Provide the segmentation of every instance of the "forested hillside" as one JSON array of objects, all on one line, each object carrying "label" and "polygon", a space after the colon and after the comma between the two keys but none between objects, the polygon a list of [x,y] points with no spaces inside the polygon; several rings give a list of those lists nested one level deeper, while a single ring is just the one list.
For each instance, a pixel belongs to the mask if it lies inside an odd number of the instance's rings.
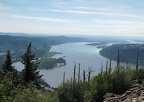
[{"label": "forested hillside", "polygon": [[42,37],[30,37],[14,36],[4,35],[0,35],[0,52],[4,52],[8,50],[15,51],[19,51],[25,49],[25,45],[26,47],[31,41],[33,44],[33,49],[36,49],[40,47],[44,48],[48,47],[46,48],[50,48],[51,45],[55,45],[64,43],[69,42],[84,41],[84,39],[71,37],[60,36],[56,36]]},{"label": "forested hillside", "polygon": [[101,55],[110,59],[115,60],[117,59],[117,53],[119,49],[119,53],[120,61],[123,62],[134,63],[135,65],[136,61],[137,51],[138,51],[139,64],[142,65],[144,65],[144,44],[114,44],[114,45],[107,47],[101,50],[100,53]]},{"label": "forested hillside", "polygon": [[[12,61],[15,62],[19,61],[21,60],[21,56],[24,52],[27,45],[31,42],[32,42],[33,47],[32,49],[36,56],[37,57],[41,60],[38,61],[42,63],[39,66],[40,69],[46,68],[44,69],[50,69],[56,66],[55,64],[59,62],[59,58],[57,59],[52,58],[54,59],[49,58],[56,54],[58,54],[58,52],[49,52],[51,46],[66,43],[73,42],[77,42],[84,41],[84,39],[74,37],[58,36],[48,36],[42,37],[34,36],[36,37],[24,36],[16,36],[4,35],[0,35],[0,64],[4,63],[5,57],[4,53],[9,50],[10,51],[13,58]],[[64,59],[60,59],[64,62],[62,63],[65,63]],[[45,66],[48,64],[49,64],[49,66]],[[14,33],[9,33],[12,34]]]}]

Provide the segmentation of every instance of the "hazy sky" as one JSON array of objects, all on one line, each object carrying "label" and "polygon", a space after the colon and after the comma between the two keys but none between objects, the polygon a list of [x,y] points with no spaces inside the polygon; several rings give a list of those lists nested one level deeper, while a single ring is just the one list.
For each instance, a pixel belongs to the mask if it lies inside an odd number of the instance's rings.
[{"label": "hazy sky", "polygon": [[0,32],[16,32],[45,34],[75,34],[96,35],[118,35],[143,36],[144,34],[144,0],[0,0]]}]

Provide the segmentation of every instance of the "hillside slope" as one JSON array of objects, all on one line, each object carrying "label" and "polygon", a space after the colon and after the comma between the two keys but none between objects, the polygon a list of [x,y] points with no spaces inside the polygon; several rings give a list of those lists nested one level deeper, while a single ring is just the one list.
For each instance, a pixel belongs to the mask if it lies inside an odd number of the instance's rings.
[{"label": "hillside slope", "polygon": [[134,63],[135,65],[136,61],[136,54],[138,50],[139,52],[139,63],[140,65],[144,65],[144,44],[115,44],[111,46],[105,48],[100,51],[100,55],[104,56],[104,57],[114,60],[118,59],[117,58],[117,52],[119,48],[120,60],[121,62],[125,62],[128,63],[126,62],[130,63]]},{"label": "hillside slope", "polygon": [[17,51],[25,49],[26,46],[31,42],[32,42],[34,50],[35,49],[36,49],[40,47],[43,48],[48,48],[52,45],[55,45],[69,42],[84,41],[84,39],[71,37],[61,36],[57,36],[41,37],[34,37],[14,36],[4,35],[0,35],[0,52],[4,52],[8,50],[13,51]]},{"label": "hillside slope", "polygon": [[105,95],[105,99],[104,102],[118,102],[116,101],[121,102],[143,102],[144,100],[144,81],[142,80],[141,79],[141,84],[137,82],[139,82],[139,80],[135,80],[134,85],[131,87],[133,88],[131,88],[121,95],[117,95],[115,94],[114,96],[114,93],[108,93]]}]

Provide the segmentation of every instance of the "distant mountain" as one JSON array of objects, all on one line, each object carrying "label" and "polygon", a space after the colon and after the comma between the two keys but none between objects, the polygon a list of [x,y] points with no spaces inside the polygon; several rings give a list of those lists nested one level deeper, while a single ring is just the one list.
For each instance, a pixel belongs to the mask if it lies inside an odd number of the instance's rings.
[{"label": "distant mountain", "polygon": [[94,41],[101,42],[126,42],[128,40],[140,42],[143,41],[144,38],[142,37],[137,37],[123,36],[107,36],[101,35],[97,35],[93,36],[95,35],[91,36],[87,35],[86,37],[86,35],[81,37],[82,38],[83,38],[89,41],[96,42]]},{"label": "distant mountain", "polygon": [[0,32],[0,35],[4,35],[15,36],[30,36],[30,34],[22,33],[16,33],[4,32]]},{"label": "distant mountain", "polygon": [[117,60],[117,52],[119,48],[120,57],[120,61],[123,62],[134,63],[134,64],[136,63],[136,59],[137,51],[139,51],[139,63],[140,65],[144,65],[144,44],[115,44],[111,46],[105,48],[100,51],[100,55],[104,56],[105,57],[113,60]]}]

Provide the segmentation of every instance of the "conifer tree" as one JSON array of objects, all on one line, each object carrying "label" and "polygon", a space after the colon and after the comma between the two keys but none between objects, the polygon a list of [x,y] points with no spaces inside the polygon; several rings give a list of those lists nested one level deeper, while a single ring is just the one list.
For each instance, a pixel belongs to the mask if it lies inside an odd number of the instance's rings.
[{"label": "conifer tree", "polygon": [[102,76],[103,72],[103,62],[101,62],[101,73],[100,73]]},{"label": "conifer tree", "polygon": [[117,67],[120,66],[120,58],[119,54],[119,50],[118,48],[117,57]]},{"label": "conifer tree", "polygon": [[136,70],[138,70],[139,64],[139,51],[137,49],[136,58]]},{"label": "conifer tree", "polygon": [[2,66],[4,72],[10,72],[14,71],[14,69],[12,65],[12,61],[10,51],[7,51],[6,58],[5,62]]},{"label": "conifer tree", "polygon": [[109,67],[111,70],[112,65],[111,62],[112,60],[110,58],[109,63]]},{"label": "conifer tree", "polygon": [[42,76],[43,75],[39,75],[39,71],[37,71],[38,63],[35,62],[36,59],[38,59],[34,56],[36,55],[32,53],[31,48],[32,47],[31,43],[30,43],[27,48],[23,56],[22,57],[22,62],[24,65],[24,70],[22,72],[23,75],[22,75],[24,83],[27,84],[31,82],[34,82],[39,88],[38,78],[39,80]]},{"label": "conifer tree", "polygon": [[2,65],[2,73],[1,71],[2,75],[1,76],[5,77],[6,76],[10,76],[8,77],[12,79],[11,80],[15,86],[19,84],[19,80],[18,76],[19,78],[17,70],[13,67],[15,66],[12,66],[12,60],[11,56],[10,51],[7,51],[5,63]]}]

